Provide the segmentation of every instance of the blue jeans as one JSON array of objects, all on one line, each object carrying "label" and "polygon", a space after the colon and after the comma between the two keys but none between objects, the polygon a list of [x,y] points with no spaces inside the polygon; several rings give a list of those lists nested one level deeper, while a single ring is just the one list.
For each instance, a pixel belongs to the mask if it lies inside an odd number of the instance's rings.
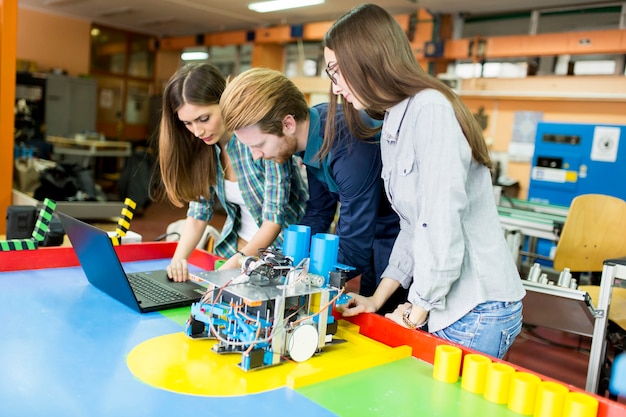
[{"label": "blue jeans", "polygon": [[478,305],[455,323],[433,334],[443,339],[451,341],[498,358],[502,358],[521,330],[522,324],[522,301],[515,302],[486,302]]}]

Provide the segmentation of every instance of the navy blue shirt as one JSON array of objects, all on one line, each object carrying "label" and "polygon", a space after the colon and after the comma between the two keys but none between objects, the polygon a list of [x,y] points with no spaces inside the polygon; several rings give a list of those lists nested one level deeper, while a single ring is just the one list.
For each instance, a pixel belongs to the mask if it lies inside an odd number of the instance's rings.
[{"label": "navy blue shirt", "polygon": [[[378,281],[382,272],[386,267],[392,247],[399,230],[399,219],[390,207],[383,189],[381,174],[382,166],[378,136],[371,142],[360,140],[352,135],[347,127],[339,105],[336,129],[337,140],[328,155],[322,161],[316,157],[323,143],[323,137],[327,116],[328,105],[324,103],[310,108],[310,123],[306,150],[300,153],[307,170],[309,189],[309,199],[306,205],[305,215],[299,224],[310,226],[312,235],[319,233],[327,233],[335,216],[338,202],[340,205],[335,234],[339,236],[338,262],[355,267],[354,276],[368,271],[375,274]],[[375,287],[376,282],[366,284]],[[372,123],[381,123],[370,119]]]}]

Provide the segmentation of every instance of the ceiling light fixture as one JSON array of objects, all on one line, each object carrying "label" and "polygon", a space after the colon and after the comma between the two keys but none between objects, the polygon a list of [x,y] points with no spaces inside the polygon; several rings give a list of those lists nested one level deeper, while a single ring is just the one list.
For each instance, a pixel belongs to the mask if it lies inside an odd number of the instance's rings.
[{"label": "ceiling light fixture", "polygon": [[263,13],[309,6],[323,4],[326,0],[275,0],[271,1],[267,1],[252,3],[248,5],[248,9],[261,13]]},{"label": "ceiling light fixture", "polygon": [[189,47],[184,49],[181,55],[181,59],[184,61],[198,61],[205,60],[209,58],[209,53],[207,47]]}]

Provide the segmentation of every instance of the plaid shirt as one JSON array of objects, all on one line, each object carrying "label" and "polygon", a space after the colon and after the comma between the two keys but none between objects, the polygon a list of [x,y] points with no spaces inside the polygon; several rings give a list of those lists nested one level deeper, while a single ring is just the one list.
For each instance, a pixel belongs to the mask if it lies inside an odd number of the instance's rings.
[{"label": "plaid shirt", "polygon": [[[255,161],[248,147],[239,142],[234,135],[225,148],[231,160],[244,201],[259,228],[265,220],[281,225],[283,229],[291,224],[297,224],[304,214],[305,204],[308,198],[307,183],[301,175],[296,159],[293,158],[285,164],[278,164],[272,161],[260,159]],[[189,203],[188,216],[208,222],[214,215],[215,195],[228,215],[214,250],[216,254],[226,258],[234,255],[237,250],[238,233],[241,217],[237,206],[225,200],[224,180],[219,155],[220,149],[216,147],[218,168],[217,184],[211,187],[211,194],[208,200],[203,198]],[[283,236],[282,230],[273,245],[282,247]]]}]

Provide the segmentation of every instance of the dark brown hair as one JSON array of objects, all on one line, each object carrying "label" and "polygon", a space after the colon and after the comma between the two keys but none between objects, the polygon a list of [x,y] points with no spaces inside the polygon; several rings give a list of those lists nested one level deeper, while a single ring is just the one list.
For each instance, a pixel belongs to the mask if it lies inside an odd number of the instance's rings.
[{"label": "dark brown hair", "polygon": [[[370,115],[380,119],[387,109],[426,89],[435,89],[446,97],[453,107],[456,117],[471,148],[473,159],[491,169],[492,165],[487,147],[480,127],[467,107],[449,87],[439,80],[424,72],[414,55],[406,35],[395,19],[385,10],[375,4],[363,4],[346,13],[333,24],[323,39],[323,46],[334,52],[341,75],[350,88],[367,108]],[[351,130],[356,134],[366,130],[358,124],[361,119],[357,116],[357,110],[349,103],[344,103],[344,112]],[[329,109],[329,121],[326,127],[324,149],[330,149],[334,136],[329,130],[335,125],[330,120],[336,114]],[[333,109],[337,102],[337,95],[331,94],[330,105]]]},{"label": "dark brown hair", "polygon": [[166,195],[174,205],[181,207],[185,202],[199,199],[200,196],[208,197],[210,185],[216,185],[217,175],[216,150],[214,146],[208,146],[193,135],[178,118],[177,112],[186,103],[200,106],[217,105],[227,82],[219,70],[212,65],[204,63],[202,64],[188,64],[179,69],[169,80],[164,91],[158,144],[159,166]]}]

